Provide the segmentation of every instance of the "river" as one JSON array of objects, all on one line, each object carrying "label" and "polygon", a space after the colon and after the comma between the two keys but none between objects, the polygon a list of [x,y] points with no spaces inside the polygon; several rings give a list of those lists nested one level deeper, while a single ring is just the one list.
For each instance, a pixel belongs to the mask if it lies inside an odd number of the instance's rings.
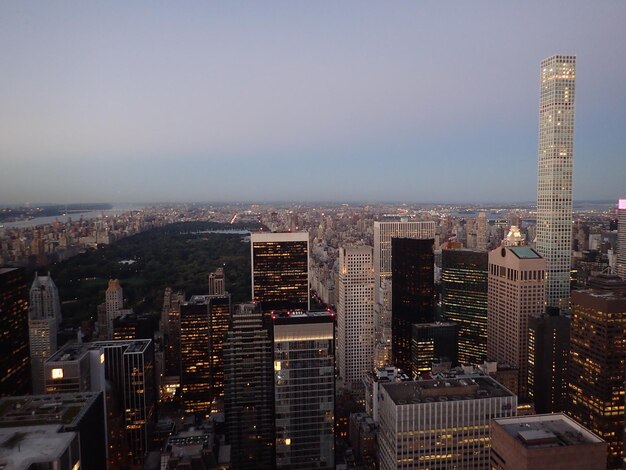
[{"label": "river", "polygon": [[93,211],[77,212],[65,215],[61,215],[38,217],[32,219],[13,222],[0,222],[0,227],[11,228],[26,228],[50,224],[58,220],[60,223],[66,223],[70,218],[74,221],[78,220],[82,217],[84,219],[91,219],[100,217],[102,215],[107,216],[116,215],[133,210],[138,210],[143,208],[146,206],[144,205],[127,204],[125,205],[119,204],[110,209]]}]

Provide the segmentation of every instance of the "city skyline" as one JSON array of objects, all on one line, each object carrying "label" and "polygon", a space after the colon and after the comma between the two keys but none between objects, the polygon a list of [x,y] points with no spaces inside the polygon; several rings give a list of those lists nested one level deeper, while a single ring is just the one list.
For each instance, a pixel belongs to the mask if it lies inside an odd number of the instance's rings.
[{"label": "city skyline", "polygon": [[613,2],[599,4],[530,2],[523,9],[500,4],[397,5],[393,8],[349,3],[334,6],[275,3],[273,9],[259,6],[197,5],[183,9],[172,7],[44,5],[21,2],[0,5],[0,38],[7,46],[0,53],[6,72],[0,79],[0,164],[3,169],[0,204],[54,201],[62,203],[80,200],[116,202],[189,201],[412,201],[507,202],[535,200],[537,175],[537,68],[541,60],[555,54],[577,55],[577,109],[573,193],[574,200],[603,200],[623,197],[620,177],[626,170],[623,152],[626,142],[621,127],[626,118],[625,62],[618,60],[625,37],[626,5]]}]

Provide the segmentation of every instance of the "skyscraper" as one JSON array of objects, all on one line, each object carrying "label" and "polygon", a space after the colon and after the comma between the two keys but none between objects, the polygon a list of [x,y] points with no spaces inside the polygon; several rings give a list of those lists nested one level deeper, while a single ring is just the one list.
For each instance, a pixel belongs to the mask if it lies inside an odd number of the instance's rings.
[{"label": "skyscraper", "polygon": [[518,390],[512,390],[523,398],[527,398],[528,366],[528,322],[530,316],[540,316],[544,310],[545,280],[545,260],[534,250],[526,246],[504,246],[492,250],[489,255],[488,302],[487,344],[487,360],[518,368]]},{"label": "skyscraper", "polygon": [[209,274],[208,279],[209,291],[209,295],[223,295],[225,292],[225,276],[224,269],[221,267]]},{"label": "skyscraper", "polygon": [[379,300],[374,302],[374,336],[375,340],[374,351],[374,364],[375,368],[381,368],[392,363],[391,358],[392,324],[392,283],[391,278],[383,278],[379,289],[377,288],[375,280],[374,291],[379,291]]},{"label": "skyscraper", "polygon": [[442,301],[445,320],[457,323],[459,327],[458,359],[461,364],[466,365],[482,363],[486,357],[487,341],[488,252],[465,250],[455,250],[443,249],[442,254],[442,269],[441,273]]},{"label": "skyscraper", "polygon": [[617,254],[616,274],[626,281],[626,199],[619,199],[618,204],[618,231]]},{"label": "skyscraper", "polygon": [[223,293],[219,295],[209,295],[210,305],[209,313],[210,329],[210,360],[211,382],[211,401],[212,409],[215,409],[217,402],[223,400],[224,396],[224,341],[229,328],[231,316],[231,297],[229,293]]},{"label": "skyscraper", "polygon": [[589,289],[573,291],[572,298],[571,341],[569,367],[569,405],[568,414],[577,421],[608,442],[608,450],[609,468],[622,468],[624,428],[624,409],[626,345],[624,341],[626,337],[626,282],[615,276],[604,275],[588,280]]},{"label": "skyscraper", "polygon": [[334,469],[335,387],[334,370],[335,366],[334,339],[334,325],[335,315],[331,312],[297,312],[289,314],[277,314],[272,316],[273,328],[276,449],[276,465],[278,469]]},{"label": "skyscraper", "polygon": [[98,336],[102,339],[109,340],[113,338],[113,320],[119,317],[124,313],[129,313],[133,311],[131,309],[125,310],[123,308],[123,290],[118,279],[110,279],[105,294],[105,303],[98,305],[98,324],[100,332]]},{"label": "skyscraper", "polygon": [[307,232],[288,233],[251,233],[251,249],[252,297],[255,302],[260,302],[264,312],[269,312],[273,310],[309,310],[310,306],[309,283],[309,237]]},{"label": "skyscraper", "polygon": [[225,410],[228,440],[231,447],[231,466],[232,470],[261,469],[270,469],[274,467],[275,461],[273,371],[273,350],[269,332],[263,325],[262,313],[256,304],[236,305],[232,318],[224,349],[225,395]]},{"label": "skyscraper", "polygon": [[169,376],[180,376],[180,305],[185,302],[185,296],[183,292],[179,291],[173,292],[170,288],[166,288],[164,296],[163,306],[161,320],[161,328],[165,335],[166,348],[165,351],[165,373]]},{"label": "skyscraper", "polygon": [[394,365],[412,377],[413,372],[412,349],[412,323],[430,323],[434,321],[434,264],[433,239],[392,238],[392,358]]},{"label": "skyscraper", "polygon": [[388,222],[374,222],[374,304],[375,316],[374,320],[375,328],[375,358],[374,362],[377,368],[391,363],[391,340],[392,336],[391,313],[392,282],[391,278],[392,264],[392,238],[434,239],[436,234],[435,221],[392,221]]},{"label": "skyscraper", "polygon": [[108,441],[110,446],[108,454],[110,468],[126,468],[122,465],[129,459],[136,465],[141,465],[148,449],[154,418],[155,389],[153,341],[149,339],[124,341],[99,341],[88,343],[67,343],[45,362],[46,393],[60,393],[92,391],[105,391],[105,378],[110,384],[110,388],[106,386],[107,402],[107,425]]},{"label": "skyscraper", "polygon": [[568,390],[568,361],[570,341],[570,326],[571,320],[569,316],[558,314],[558,309],[548,308],[546,313],[538,317],[529,317],[528,358],[529,362],[528,371],[528,387],[529,397],[534,403],[536,413],[552,413],[566,410]]},{"label": "skyscraper", "polygon": [[58,326],[61,321],[61,307],[57,288],[50,276],[40,276],[36,273],[29,295],[29,341],[31,364],[32,387],[34,395],[44,393],[44,377],[43,362],[57,350],[57,336]]},{"label": "skyscraper", "polygon": [[20,268],[0,268],[0,396],[21,395],[28,393],[30,381],[29,372],[28,303],[28,290],[24,276],[24,270]]},{"label": "skyscraper", "polygon": [[372,361],[374,344],[374,288],[373,255],[372,247],[366,246],[353,246],[339,248],[339,297],[337,307],[338,336],[337,340],[339,372],[344,381],[345,386],[352,389],[362,387],[362,379],[366,372],[372,369],[373,365]]},{"label": "skyscraper", "polygon": [[477,218],[477,227],[476,232],[477,236],[476,243],[476,250],[485,252],[487,249],[487,217],[485,212],[480,212]]},{"label": "skyscraper", "polygon": [[31,287],[29,295],[29,317],[34,318],[54,318],[57,324],[60,324],[62,320],[61,315],[61,305],[58,290],[53,280],[50,275],[46,276],[40,276],[35,273],[35,278]]},{"label": "skyscraper", "polygon": [[182,397],[185,411],[189,413],[201,412],[206,413],[212,410],[217,400],[224,396],[224,338],[228,330],[231,304],[229,293],[219,296],[194,296],[180,306],[181,382]]},{"label": "skyscraper", "polygon": [[192,296],[188,301],[180,305],[180,329],[181,395],[184,411],[189,414],[198,412],[206,414],[210,412],[211,397],[210,354],[210,338],[209,301],[203,296]]},{"label": "skyscraper", "polygon": [[374,266],[375,280],[379,287],[381,278],[390,278],[392,273],[392,238],[431,239],[435,239],[435,221],[402,221],[400,222],[374,222]]},{"label": "skyscraper", "polygon": [[576,60],[575,56],[565,55],[556,55],[541,61],[541,84],[539,119],[538,174],[537,205],[536,250],[546,259],[546,305],[569,311],[569,301],[572,235],[572,182],[574,135],[575,71]]}]

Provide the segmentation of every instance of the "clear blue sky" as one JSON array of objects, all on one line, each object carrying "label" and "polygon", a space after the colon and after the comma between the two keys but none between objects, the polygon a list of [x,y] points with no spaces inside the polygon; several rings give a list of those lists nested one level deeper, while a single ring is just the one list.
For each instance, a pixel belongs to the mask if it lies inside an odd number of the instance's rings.
[{"label": "clear blue sky", "polygon": [[536,196],[539,61],[556,53],[577,54],[576,125],[574,176],[574,199],[615,199],[626,194],[626,1],[531,1],[265,2],[121,2],[9,1],[0,2],[0,205],[25,202],[294,200],[383,201],[533,201]]}]

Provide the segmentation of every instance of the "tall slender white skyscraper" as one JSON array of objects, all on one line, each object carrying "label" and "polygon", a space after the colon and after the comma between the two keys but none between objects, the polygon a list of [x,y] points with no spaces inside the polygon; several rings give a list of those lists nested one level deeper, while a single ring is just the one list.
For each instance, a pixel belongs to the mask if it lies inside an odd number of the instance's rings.
[{"label": "tall slender white skyscraper", "polygon": [[374,284],[373,249],[369,246],[350,246],[339,248],[339,297],[337,307],[337,320],[338,326],[337,349],[340,375],[343,379],[345,386],[354,389],[362,386],[362,380],[365,374],[372,369],[372,361],[374,346]]},{"label": "tall slender white skyscraper", "polygon": [[626,198],[618,200],[618,232],[617,253],[616,274],[626,281]]},{"label": "tall slender white skyscraper", "polygon": [[537,213],[536,240],[536,249],[545,258],[547,266],[546,299],[547,306],[569,310],[569,301],[572,235],[572,183],[574,132],[575,74],[575,56],[567,55],[556,55],[541,61],[541,81],[539,123]]}]

